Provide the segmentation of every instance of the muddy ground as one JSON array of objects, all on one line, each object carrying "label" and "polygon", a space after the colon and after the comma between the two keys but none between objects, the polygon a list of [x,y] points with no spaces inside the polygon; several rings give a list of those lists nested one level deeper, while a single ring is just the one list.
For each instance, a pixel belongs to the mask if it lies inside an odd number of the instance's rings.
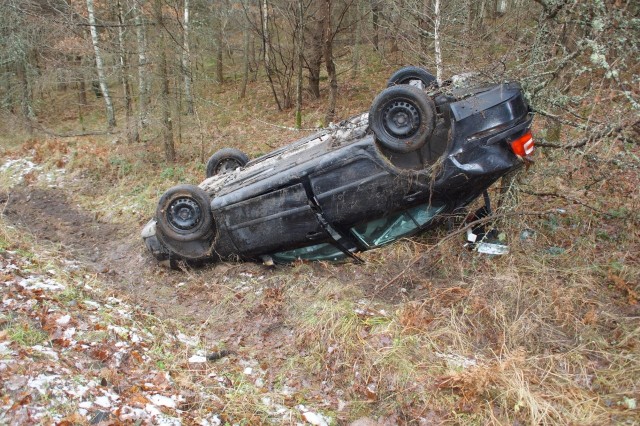
[{"label": "muddy ground", "polygon": [[[140,237],[141,224],[134,220],[131,224],[115,224],[97,218],[95,213],[86,210],[73,201],[73,192],[57,188],[22,186],[0,194],[0,206],[7,221],[33,235],[34,240],[53,246],[92,271],[117,296],[164,320],[177,321],[183,327],[197,332],[210,341],[222,342],[226,347],[274,345],[280,347],[290,341],[292,333],[283,323],[277,311],[261,308],[269,305],[268,296],[275,297],[292,275],[312,272],[315,286],[339,276],[342,281],[360,283],[372,297],[387,300],[414,297],[423,288],[420,284],[422,278],[412,277],[411,273],[403,274],[403,282],[397,282],[397,276],[404,270],[402,265],[389,265],[383,274],[370,275],[366,269],[350,264],[343,265],[307,264],[302,271],[286,266],[270,268],[254,263],[227,263],[203,266],[196,269],[170,270],[162,267],[148,254]],[[235,295],[238,315],[225,321],[212,317],[212,310],[220,300],[220,293],[233,294],[229,286],[246,281],[250,286],[256,284],[277,290],[266,294],[258,309],[243,306],[246,289],[239,289]]]}]

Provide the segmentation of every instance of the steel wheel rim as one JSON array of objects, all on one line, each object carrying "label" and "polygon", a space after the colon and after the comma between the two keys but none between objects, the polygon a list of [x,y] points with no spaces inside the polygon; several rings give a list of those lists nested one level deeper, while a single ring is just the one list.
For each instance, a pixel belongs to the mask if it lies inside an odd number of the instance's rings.
[{"label": "steel wheel rim", "polygon": [[413,136],[418,130],[420,123],[420,114],[416,106],[409,102],[404,100],[397,100],[392,102],[387,106],[385,108],[382,115],[384,128],[391,136],[404,138]]},{"label": "steel wheel rim", "polygon": [[195,228],[200,223],[201,215],[201,209],[197,202],[190,198],[183,197],[175,200],[170,204],[167,213],[167,220],[170,225],[177,230],[182,231],[187,231]]}]

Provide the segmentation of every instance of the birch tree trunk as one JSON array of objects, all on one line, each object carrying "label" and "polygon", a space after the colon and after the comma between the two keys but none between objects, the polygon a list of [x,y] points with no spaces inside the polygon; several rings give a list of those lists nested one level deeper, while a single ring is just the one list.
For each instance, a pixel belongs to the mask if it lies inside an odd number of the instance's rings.
[{"label": "birch tree trunk", "polygon": [[147,104],[148,102],[147,91],[148,85],[146,75],[146,70],[147,58],[146,51],[145,30],[140,9],[139,0],[134,0],[133,5],[136,36],[137,43],[138,65],[138,115],[139,127],[143,128],[146,127]]},{"label": "birch tree trunk", "polygon": [[192,80],[191,69],[190,46],[189,38],[190,12],[189,0],[184,0],[183,31],[182,69],[184,80],[184,85],[185,97],[187,105],[187,114],[192,115],[194,112],[194,103],[192,93]]},{"label": "birch tree trunk", "polygon": [[114,108],[110,97],[105,75],[104,66],[98,40],[93,0],[86,0],[88,12],[91,37],[95,55],[96,68],[98,73],[99,85],[106,105],[108,125],[109,130],[116,126]]},{"label": "birch tree trunk", "polygon": [[[132,121],[132,107],[131,92],[128,73],[128,63],[125,45],[125,29],[124,14],[121,0],[116,0],[116,4],[119,27],[118,28],[118,37],[119,57],[121,77],[125,101],[126,127],[126,137],[129,142],[138,140],[137,126]],[[132,124],[134,124],[134,128],[130,129]]]},{"label": "birch tree trunk", "polygon": [[442,84],[443,78],[443,65],[441,48],[440,41],[441,36],[440,32],[441,14],[440,4],[440,0],[435,0],[434,9],[435,18],[434,23],[434,47],[435,51],[436,73],[436,77],[438,85]]},{"label": "birch tree trunk", "polygon": [[160,106],[162,114],[162,136],[164,144],[165,157],[166,161],[171,163],[175,162],[175,147],[173,135],[173,127],[171,117],[171,112],[169,96],[170,92],[169,89],[170,85],[167,64],[167,57],[166,50],[167,46],[166,37],[164,26],[162,6],[164,0],[155,0],[154,5],[154,12],[156,20],[156,24],[158,29],[159,57],[159,73],[161,81],[161,88]]}]

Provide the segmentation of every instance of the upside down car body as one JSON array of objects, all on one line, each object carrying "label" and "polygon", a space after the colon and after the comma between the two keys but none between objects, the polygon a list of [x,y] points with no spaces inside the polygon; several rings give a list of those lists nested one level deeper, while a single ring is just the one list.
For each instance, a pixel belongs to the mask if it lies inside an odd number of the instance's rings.
[{"label": "upside down car body", "polygon": [[437,218],[469,204],[501,177],[524,164],[533,147],[531,132],[532,114],[519,84],[514,82],[458,88],[451,82],[438,86],[431,75],[421,68],[406,67],[392,75],[388,87],[376,97],[369,112],[354,117],[251,161],[239,150],[227,148],[213,154],[207,165],[207,178],[198,185],[180,185],[170,189],[161,197],[154,217],[144,228],[142,236],[149,250],[159,261],[171,263],[181,260],[197,262],[233,259],[289,262],[297,259],[328,260],[355,257],[354,253],[375,248],[429,228]]}]

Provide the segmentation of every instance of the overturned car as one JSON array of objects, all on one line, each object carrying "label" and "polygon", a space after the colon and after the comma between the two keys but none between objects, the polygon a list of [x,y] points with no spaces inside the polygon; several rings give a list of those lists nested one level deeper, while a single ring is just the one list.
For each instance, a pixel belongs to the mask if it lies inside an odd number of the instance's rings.
[{"label": "overturned car", "polygon": [[251,161],[239,150],[226,148],[214,154],[207,163],[207,178],[198,185],[179,185],[168,190],[160,199],[155,216],[143,229],[142,236],[149,250],[159,261],[173,264],[177,261],[259,260],[284,264],[298,259],[315,260],[336,260],[348,257],[357,258],[355,253],[375,248],[427,229],[440,217],[468,205],[503,175],[523,165],[533,150],[531,131],[532,114],[518,83],[507,83],[458,88],[450,81],[438,86],[433,76],[421,68],[405,67],[391,77],[387,88],[375,98],[369,112],[354,117]]}]

